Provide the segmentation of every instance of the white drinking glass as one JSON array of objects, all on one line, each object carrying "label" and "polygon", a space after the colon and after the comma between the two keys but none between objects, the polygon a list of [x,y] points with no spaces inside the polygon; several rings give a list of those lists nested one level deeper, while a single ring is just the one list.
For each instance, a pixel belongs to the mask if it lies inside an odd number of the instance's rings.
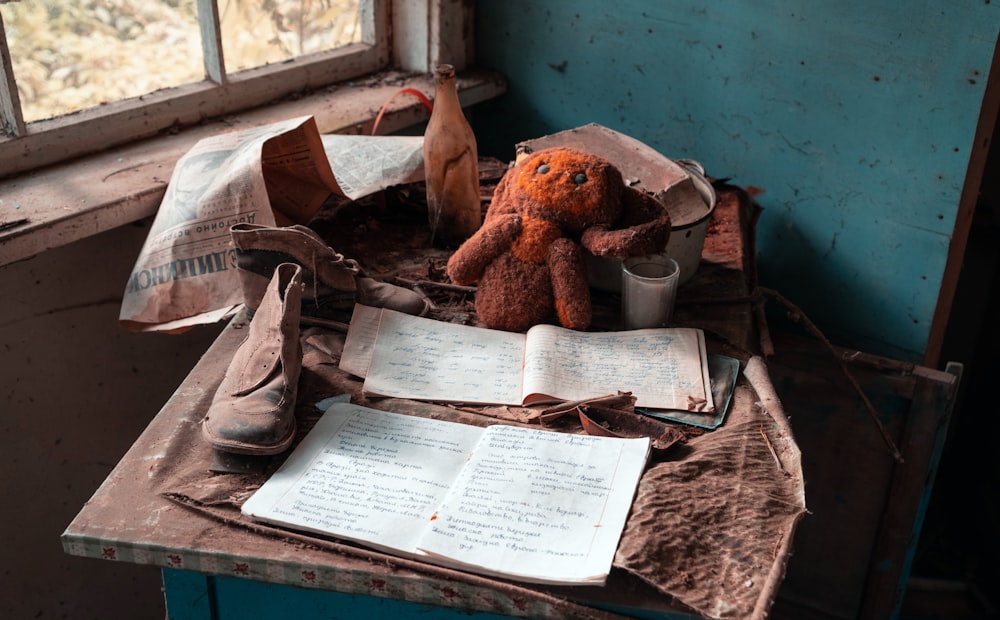
[{"label": "white drinking glass", "polygon": [[625,329],[637,329],[666,326],[670,321],[675,301],[680,271],[678,263],[667,255],[658,254],[626,258],[622,263],[622,307],[623,325]]}]

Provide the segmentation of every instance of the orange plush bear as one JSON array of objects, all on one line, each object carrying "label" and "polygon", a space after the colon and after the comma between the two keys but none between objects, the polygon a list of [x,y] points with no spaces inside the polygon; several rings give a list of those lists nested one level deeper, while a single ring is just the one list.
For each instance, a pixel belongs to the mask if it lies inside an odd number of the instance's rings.
[{"label": "orange plush bear", "polygon": [[619,170],[606,160],[591,153],[557,146],[528,155],[507,172],[499,183],[481,228],[452,254],[446,269],[455,284],[478,284],[474,302],[480,319],[486,327],[520,332],[551,317],[553,309],[561,326],[582,331],[589,326],[592,316],[589,287],[581,246],[596,256],[623,257],[656,253],[664,248],[670,232],[670,216],[654,197],[626,185]]}]

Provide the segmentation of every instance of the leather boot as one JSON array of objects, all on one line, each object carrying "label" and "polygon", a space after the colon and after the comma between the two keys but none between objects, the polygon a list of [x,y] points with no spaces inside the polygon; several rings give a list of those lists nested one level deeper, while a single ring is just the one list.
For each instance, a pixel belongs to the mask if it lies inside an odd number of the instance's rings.
[{"label": "leather boot", "polygon": [[304,226],[272,227],[250,224],[237,224],[230,229],[236,251],[237,267],[248,311],[254,312],[273,271],[278,264],[286,262],[297,263],[303,267],[304,292],[302,315],[348,322],[355,303],[382,308],[387,308],[413,315],[425,315],[429,308],[429,303],[423,296],[411,290],[376,280],[365,275],[355,260],[348,259],[328,246],[316,232]]},{"label": "leather boot", "polygon": [[202,424],[203,435],[217,450],[241,454],[268,455],[281,453],[289,447],[295,435],[295,406],[299,376],[302,365],[302,352],[299,336],[299,325],[302,290],[302,268],[295,264],[288,263],[278,265],[247,328],[247,336],[238,348]]}]

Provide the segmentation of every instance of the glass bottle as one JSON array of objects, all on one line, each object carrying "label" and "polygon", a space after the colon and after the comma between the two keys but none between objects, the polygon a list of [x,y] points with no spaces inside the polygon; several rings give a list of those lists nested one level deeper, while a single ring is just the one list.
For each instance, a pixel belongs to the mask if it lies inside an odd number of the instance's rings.
[{"label": "glass bottle", "polygon": [[479,186],[477,146],[475,136],[463,112],[457,93],[454,66],[443,64],[437,66],[435,72],[436,92],[431,115],[425,131],[423,149],[429,221],[433,243],[444,245],[456,245],[468,238],[478,229],[482,221]]}]

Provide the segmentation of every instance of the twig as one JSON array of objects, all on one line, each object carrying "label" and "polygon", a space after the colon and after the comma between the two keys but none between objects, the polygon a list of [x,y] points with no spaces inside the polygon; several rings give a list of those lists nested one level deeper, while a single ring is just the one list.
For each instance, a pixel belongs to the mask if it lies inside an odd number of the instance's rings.
[{"label": "twig", "polygon": [[601,404],[611,406],[624,403],[632,400],[632,394],[629,392],[619,392],[615,394],[609,394],[591,398],[572,401],[565,401],[542,410],[542,414],[553,413],[560,411],[568,411],[580,405],[589,404]]},{"label": "twig", "polygon": [[634,398],[630,392],[619,392],[616,394],[609,394],[593,398],[571,401],[564,401],[542,410],[538,420],[542,423],[556,419],[572,411],[582,405],[602,405],[613,408],[618,405],[634,403]]},{"label": "twig", "polygon": [[896,462],[903,463],[902,455],[889,435],[880,420],[878,411],[864,392],[859,383],[832,344],[811,320],[803,313],[801,309],[776,291],[762,287],[757,287],[760,292],[774,299],[786,307],[792,314],[793,320],[802,323],[811,334],[819,340],[831,353],[843,372],[862,400],[872,419]]},{"label": "twig", "polygon": [[763,429],[763,425],[758,429],[766,445],[775,461],[778,468],[782,473],[786,473],[781,462],[776,453],[772,444]]},{"label": "twig", "polygon": [[441,282],[437,282],[430,280],[411,280],[397,276],[394,279],[400,284],[412,289],[419,287],[433,287],[448,291],[470,294],[476,291],[476,286],[464,286]]}]

